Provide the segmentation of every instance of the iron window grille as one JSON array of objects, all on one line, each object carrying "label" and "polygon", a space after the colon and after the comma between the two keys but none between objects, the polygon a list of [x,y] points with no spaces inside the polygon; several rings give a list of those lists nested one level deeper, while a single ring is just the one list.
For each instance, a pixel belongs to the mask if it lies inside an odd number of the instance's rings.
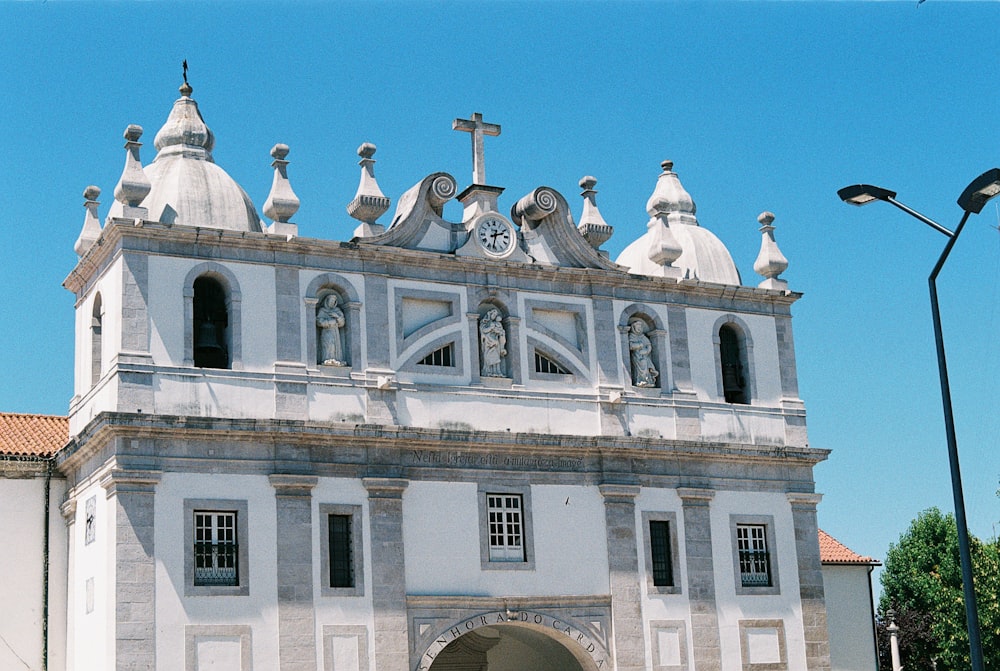
[{"label": "iron window grille", "polygon": [[194,511],[195,532],[194,555],[194,586],[239,586],[238,570],[237,515],[235,511],[220,512],[216,511]]},{"label": "iron window grille", "polygon": [[649,520],[649,527],[651,560],[654,586],[673,586],[672,562],[669,531],[669,522],[665,520]]},{"label": "iron window grille", "polygon": [[740,569],[741,584],[745,587],[772,587],[770,557],[767,546],[766,535],[766,525],[737,525],[737,545]]},{"label": "iron window grille", "polygon": [[329,540],[330,588],[355,587],[354,565],[352,546],[352,515],[332,514],[328,516]]}]

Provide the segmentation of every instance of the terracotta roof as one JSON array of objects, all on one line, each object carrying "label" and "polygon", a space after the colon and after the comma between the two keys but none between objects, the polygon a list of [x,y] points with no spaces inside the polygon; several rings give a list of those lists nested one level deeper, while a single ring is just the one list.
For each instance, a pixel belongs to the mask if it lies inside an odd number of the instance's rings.
[{"label": "terracotta roof", "polygon": [[55,453],[68,442],[68,417],[14,413],[0,413],[0,455],[33,456],[49,456]]},{"label": "terracotta roof", "polygon": [[851,550],[821,529],[818,530],[821,561],[822,564],[851,564],[880,565],[880,562],[869,557],[860,555]]}]

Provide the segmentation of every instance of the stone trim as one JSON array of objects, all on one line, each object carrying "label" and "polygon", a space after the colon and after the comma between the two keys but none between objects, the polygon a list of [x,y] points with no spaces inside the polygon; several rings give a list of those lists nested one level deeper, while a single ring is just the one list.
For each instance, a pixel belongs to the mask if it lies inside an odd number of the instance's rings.
[{"label": "stone trim", "polygon": [[[677,516],[675,512],[653,511],[643,511],[641,515],[642,530],[644,545],[643,557],[646,576],[646,587],[648,595],[657,595],[678,594],[682,593],[681,584],[680,557],[677,530]],[[672,569],[673,584],[669,586],[658,586],[654,584],[652,560],[652,549],[650,527],[650,521],[665,521],[669,523],[670,560]]]},{"label": "stone trim", "polygon": [[[649,625],[649,634],[652,657],[652,671],[686,671],[690,668],[687,647],[687,624],[685,620],[650,620]],[[664,657],[668,651],[660,648],[661,643],[660,634],[669,632],[677,636],[677,648],[678,658],[676,664],[669,664],[665,663]]]},{"label": "stone trim", "polygon": [[[321,560],[320,573],[320,581],[321,595],[326,597],[363,596],[365,580],[364,568],[365,564],[363,534],[363,524],[362,505],[319,503],[320,556]],[[330,587],[331,566],[329,532],[329,515],[351,515],[351,538],[354,587]]]},{"label": "stone trim", "polygon": [[695,669],[722,669],[718,608],[717,606],[710,504],[715,494],[714,490],[703,488],[678,488],[677,492],[682,501],[687,575],[687,591],[691,613],[692,662]]},{"label": "stone trim", "polygon": [[376,669],[406,669],[408,662],[407,620],[405,574],[405,557],[402,526],[403,522],[403,492],[408,484],[408,480],[397,478],[363,478],[362,483],[369,495],[368,507],[370,544],[373,549],[371,559],[371,605],[373,610],[374,660]]},{"label": "stone trim", "polygon": [[618,484],[601,484],[598,488],[604,500],[610,589],[612,598],[612,628],[614,640],[614,668],[618,671],[645,671],[646,651],[642,613],[642,591],[640,586],[635,500],[640,491],[639,486]]},{"label": "stone trim", "polygon": [[316,671],[316,627],[314,602],[313,553],[313,511],[310,494],[319,479],[314,476],[275,474],[268,477],[275,490],[276,507],[275,511],[276,545],[276,569],[278,644],[281,671]]},{"label": "stone trim", "polygon": [[[395,285],[391,286],[393,298],[393,308],[395,343],[395,349],[392,356],[398,360],[411,347],[425,336],[435,331],[451,326],[461,325],[462,319],[462,299],[461,293],[448,291],[421,289],[406,286]],[[405,333],[403,309],[403,302],[407,299],[412,299],[448,305],[450,314],[419,327],[409,334]]]},{"label": "stone trim", "polygon": [[318,362],[317,337],[315,318],[318,303],[329,293],[337,293],[345,316],[345,350],[348,357],[348,370],[361,367],[361,306],[358,291],[350,280],[337,273],[328,272],[314,278],[307,287],[303,299],[305,308],[306,362],[307,368],[314,370],[321,368]]},{"label": "stone trim", "polygon": [[[777,552],[778,546],[775,540],[775,527],[773,515],[740,515],[730,514],[730,534],[736,594],[744,596],[761,595],[777,595],[781,593],[778,567],[779,561]],[[763,525],[765,529],[765,540],[769,554],[770,586],[743,586],[741,576],[737,535],[737,529],[738,525]]]},{"label": "stone trim", "polygon": [[[751,619],[751,620],[738,620],[742,666],[742,671],[786,671],[788,667],[788,661],[787,648],[784,625],[784,621],[779,619]],[[751,654],[750,645],[750,634],[755,629],[774,629],[777,637],[779,661],[769,662],[753,662],[750,658]]]},{"label": "stone trim", "polygon": [[283,497],[305,496],[307,497],[311,495],[311,491],[318,483],[318,477],[310,475],[288,474],[273,474],[268,477],[270,484],[276,489],[276,496]]},{"label": "stone trim", "polygon": [[323,625],[321,633],[323,644],[323,671],[354,671],[350,669],[346,670],[334,667],[334,639],[345,639],[356,639],[358,663],[357,671],[368,671],[370,667],[368,627],[361,625]]},{"label": "stone trim", "polygon": [[822,569],[818,538],[818,526],[816,516],[816,507],[822,497],[819,493],[787,493],[791,509],[795,540],[802,622],[806,652],[806,668],[810,671],[827,671],[831,668],[829,636]]},{"label": "stone trim", "polygon": [[100,478],[99,484],[106,490],[107,499],[121,493],[154,494],[156,485],[161,478],[163,472],[151,470],[139,470],[111,469]]},{"label": "stone trim", "polygon": [[[250,595],[249,574],[249,546],[250,542],[248,516],[248,500],[214,499],[184,499],[183,504],[184,526],[184,597],[203,596],[246,596]],[[193,552],[195,535],[194,530],[194,510],[218,511],[225,512],[232,511],[236,513],[237,523],[238,563],[237,570],[238,586],[195,586],[194,581],[194,559]]]},{"label": "stone trim", "polygon": [[[533,534],[531,488],[529,484],[515,484],[508,482],[494,485],[480,482],[477,491],[481,570],[535,570],[535,555],[533,545]],[[522,514],[522,540],[524,551],[524,561],[491,561],[489,549],[489,528],[487,494],[515,494],[521,496]]]},{"label": "stone trim", "polygon": [[199,667],[197,656],[197,644],[199,638],[226,639],[232,639],[238,641],[240,646],[240,671],[252,671],[252,629],[250,625],[193,625],[189,624],[184,626],[185,671],[206,671]]},{"label": "stone trim", "polygon": [[276,361],[300,362],[302,358],[301,345],[301,309],[299,300],[300,284],[298,268],[277,265],[274,269],[275,285],[275,295]]}]

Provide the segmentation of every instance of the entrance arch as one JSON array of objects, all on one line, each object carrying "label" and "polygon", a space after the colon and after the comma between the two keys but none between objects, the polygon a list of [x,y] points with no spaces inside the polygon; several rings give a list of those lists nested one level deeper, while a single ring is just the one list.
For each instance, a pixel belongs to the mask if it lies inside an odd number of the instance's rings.
[{"label": "entrance arch", "polygon": [[603,644],[582,627],[570,620],[535,611],[508,611],[485,612],[458,622],[438,634],[420,658],[416,671],[522,671],[526,669],[545,669],[549,671],[603,671],[611,666],[607,650]]}]

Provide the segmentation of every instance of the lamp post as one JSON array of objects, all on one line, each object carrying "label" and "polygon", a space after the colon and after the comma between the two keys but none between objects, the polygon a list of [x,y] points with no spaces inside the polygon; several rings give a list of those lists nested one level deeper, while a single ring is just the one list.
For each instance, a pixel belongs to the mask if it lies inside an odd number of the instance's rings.
[{"label": "lamp post", "polygon": [[995,168],[982,174],[969,184],[957,200],[964,213],[956,229],[952,231],[896,200],[896,193],[876,186],[860,184],[846,187],[838,191],[838,195],[844,202],[860,206],[879,200],[889,203],[945,235],[949,239],[929,277],[929,286],[948,451],[958,537],[972,671],[984,671],[980,631],[973,579],[970,548],[956,439],[952,404],[936,285],[936,279],[971,214],[979,214],[987,201],[1000,193],[1000,169]]}]

